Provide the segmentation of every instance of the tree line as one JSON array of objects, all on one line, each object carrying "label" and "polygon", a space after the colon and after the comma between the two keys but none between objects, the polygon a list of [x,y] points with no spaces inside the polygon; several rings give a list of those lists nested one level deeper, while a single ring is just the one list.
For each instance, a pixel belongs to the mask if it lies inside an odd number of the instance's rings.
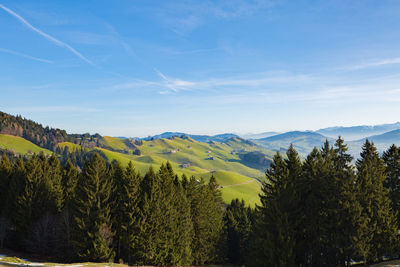
[{"label": "tree line", "polygon": [[400,200],[400,150],[394,144],[380,156],[373,143],[366,141],[359,159],[355,161],[348,153],[343,140],[339,138],[332,147],[327,141],[321,149],[315,148],[303,161],[293,147],[289,148],[285,155],[276,154],[270,167],[267,171],[260,196],[260,203],[254,210],[243,201],[235,199],[228,205],[223,204],[219,185],[213,176],[208,182],[194,177],[177,176],[169,163],[164,164],[157,170],[150,168],[145,175],[140,175],[131,163],[124,167],[117,161],[109,163],[100,155],[96,153],[86,156],[82,168],[68,160],[61,161],[54,155],[48,158],[43,154],[10,160],[5,153],[0,162],[0,242],[10,248],[54,256],[56,260],[67,262],[80,261],[111,261],[145,265],[170,266],[200,265],[207,263],[230,263],[249,266],[348,266],[354,262],[372,263],[389,257],[398,257],[400,246],[398,233]]}]

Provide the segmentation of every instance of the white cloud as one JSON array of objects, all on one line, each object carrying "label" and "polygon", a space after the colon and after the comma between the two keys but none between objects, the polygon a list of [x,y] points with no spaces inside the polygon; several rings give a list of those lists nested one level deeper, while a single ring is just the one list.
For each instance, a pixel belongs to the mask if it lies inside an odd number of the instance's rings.
[{"label": "white cloud", "polygon": [[[156,69],[154,69],[155,71],[163,81],[163,85],[174,92],[178,92],[182,90],[187,90],[196,85],[196,83],[179,79],[176,79],[170,78],[165,75],[158,70]],[[162,91],[159,93],[165,94],[166,92],[167,91]]]},{"label": "white cloud", "polygon": [[357,70],[369,68],[374,67],[379,67],[387,65],[400,64],[400,57],[395,57],[397,58],[390,58],[372,62],[361,63],[361,64],[351,66],[343,68],[346,70]]},{"label": "white cloud", "polygon": [[42,36],[46,39],[59,46],[65,48],[86,62],[91,65],[95,65],[92,62],[76,50],[68,44],[61,41],[42,31],[32,25],[22,17],[18,14],[1,4],[0,3],[0,8],[4,10],[8,13],[16,18],[25,26],[29,29],[37,33]]}]

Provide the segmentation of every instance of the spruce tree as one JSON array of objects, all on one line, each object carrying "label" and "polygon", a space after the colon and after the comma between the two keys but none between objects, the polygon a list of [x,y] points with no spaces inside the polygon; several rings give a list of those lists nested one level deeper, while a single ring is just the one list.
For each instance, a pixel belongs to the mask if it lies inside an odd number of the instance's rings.
[{"label": "spruce tree", "polygon": [[270,167],[266,173],[266,181],[263,183],[262,192],[260,196],[261,205],[256,207],[256,219],[252,237],[252,243],[249,264],[252,266],[293,266],[296,261],[296,246],[298,249],[296,230],[298,227],[299,216],[296,211],[297,208],[295,186],[299,178],[301,171],[301,163],[297,153],[292,145],[287,152],[287,159],[283,159],[279,152],[275,155]]},{"label": "spruce tree", "polygon": [[225,214],[224,220],[227,233],[226,239],[227,247],[227,252],[228,262],[240,265],[244,265],[248,251],[247,249],[252,226],[250,216],[250,208],[246,206],[244,200],[234,199],[227,208]]},{"label": "spruce tree", "polygon": [[138,224],[140,228],[137,233],[137,246],[135,250],[134,258],[136,263],[144,265],[147,264],[159,264],[163,260],[158,252],[159,236],[161,225],[163,220],[161,207],[162,195],[162,191],[160,183],[157,176],[152,167],[151,167],[145,175],[141,183],[140,188],[141,192],[140,197],[140,211],[138,219]]},{"label": "spruce tree", "polygon": [[112,217],[115,236],[115,245],[117,253],[117,259],[123,259],[128,262],[132,263],[131,255],[137,245],[136,236],[136,232],[138,220],[138,204],[139,198],[138,193],[141,180],[140,175],[135,170],[131,162],[128,165],[125,169],[121,166],[119,162],[115,161],[113,164],[113,183],[112,206]]},{"label": "spruce tree", "polygon": [[334,150],[335,152],[334,163],[334,193],[335,201],[334,212],[332,220],[335,226],[332,236],[333,244],[336,248],[337,264],[343,266],[349,263],[355,254],[354,250],[357,230],[356,227],[362,219],[361,213],[362,209],[361,205],[357,198],[357,187],[355,181],[356,177],[352,163],[353,157],[347,153],[348,149],[343,140],[340,136],[336,141]]},{"label": "spruce tree", "polygon": [[221,239],[223,232],[223,210],[222,201],[218,185],[214,177],[211,177],[209,182],[207,185],[202,177],[199,181],[193,175],[188,182],[184,176],[182,183],[185,190],[188,201],[190,205],[193,225],[194,235],[191,247],[192,249],[193,263],[197,265],[214,262],[221,260],[222,248]]},{"label": "spruce tree", "polygon": [[9,210],[8,206],[9,204],[8,196],[8,192],[12,171],[13,167],[7,155],[3,155],[1,158],[0,165],[0,217],[4,218],[7,217],[7,213],[5,212]]},{"label": "spruce tree", "polygon": [[79,178],[76,188],[74,203],[74,216],[75,226],[73,230],[72,242],[76,256],[79,260],[104,262],[112,260],[114,256],[114,252],[112,248],[112,241],[113,235],[110,214],[110,199],[112,187],[109,171],[104,161],[99,154],[95,153],[90,160],[86,160],[82,174]]},{"label": "spruce tree", "polygon": [[3,248],[4,241],[6,237],[10,224],[10,220],[9,216],[6,212],[10,210],[10,207],[9,207],[11,200],[8,199],[8,192],[10,181],[12,170],[12,165],[7,156],[3,155],[0,162],[0,248]]},{"label": "spruce tree", "polygon": [[388,150],[383,153],[382,157],[385,163],[386,169],[387,178],[384,183],[385,187],[389,189],[391,202],[391,207],[393,211],[397,213],[398,227],[400,223],[400,151],[397,146],[393,144]]},{"label": "spruce tree", "polygon": [[389,190],[383,186],[386,178],[384,162],[380,157],[373,143],[366,140],[361,153],[361,157],[356,164],[358,172],[357,175],[357,184],[359,187],[359,198],[362,208],[362,215],[367,223],[359,228],[362,245],[358,247],[359,252],[366,261],[373,262],[384,255],[391,255],[394,243],[397,237],[397,224],[395,215],[391,210],[390,205]]},{"label": "spruce tree", "polygon": [[121,237],[122,249],[122,255],[131,265],[133,262],[133,258],[134,252],[138,246],[138,238],[137,234],[140,230],[139,219],[140,209],[139,211],[140,191],[140,185],[142,178],[139,173],[135,171],[132,162],[130,162],[126,168],[124,173],[124,177],[125,181],[123,189],[122,200],[120,200],[124,203],[123,210],[123,215],[121,219],[123,223],[121,229],[122,239]]},{"label": "spruce tree", "polygon": [[193,260],[192,252],[191,248],[192,244],[192,241],[194,237],[194,233],[190,203],[186,195],[181,181],[179,181],[178,176],[175,176],[174,183],[175,187],[176,197],[174,200],[174,205],[177,211],[178,216],[174,222],[174,231],[176,235],[174,238],[173,246],[175,253],[178,257],[177,262],[181,265],[187,266],[192,264]]},{"label": "spruce tree", "polygon": [[69,158],[62,169],[62,178],[61,182],[63,190],[63,197],[64,195],[62,211],[59,217],[58,247],[58,254],[61,259],[69,261],[73,260],[74,256],[73,250],[71,242],[72,236],[72,231],[74,222],[73,215],[73,205],[75,197],[75,190],[77,185],[79,174],[77,169],[72,163]]}]

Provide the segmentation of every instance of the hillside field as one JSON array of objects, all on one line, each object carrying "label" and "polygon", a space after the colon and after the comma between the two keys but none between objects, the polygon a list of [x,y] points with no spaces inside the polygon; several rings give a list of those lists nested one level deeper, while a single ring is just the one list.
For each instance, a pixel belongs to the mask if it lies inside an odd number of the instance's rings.
[{"label": "hillside field", "polygon": [[51,155],[52,152],[46,149],[40,147],[20,137],[9,135],[0,134],[0,148],[6,149],[18,154],[40,153],[42,151],[46,154]]},{"label": "hillside field", "polygon": [[[180,176],[185,175],[189,178],[194,175],[198,179],[204,179],[207,181],[213,174],[219,183],[223,199],[227,204],[235,198],[243,199],[253,207],[259,200],[258,195],[261,191],[261,185],[260,181],[264,181],[264,171],[246,166],[241,160],[239,154],[246,152],[259,151],[271,155],[272,153],[240,138],[234,138],[230,139],[226,142],[199,142],[189,138],[173,137],[166,139],[156,139],[148,141],[135,142],[128,139],[122,139],[106,136],[103,140],[104,144],[103,148],[98,147],[90,148],[103,152],[109,161],[115,160],[119,161],[125,166],[131,161],[139,172],[143,175],[152,166],[156,171],[163,163],[170,162],[175,172]],[[40,147],[23,138],[9,135],[0,135],[0,148],[11,150],[18,154],[40,153],[42,150],[46,155],[51,155],[51,151]],[[80,145],[69,142],[62,142],[57,145],[63,149],[66,147],[71,151],[82,148]],[[140,155],[134,152],[138,150],[140,151]]]}]

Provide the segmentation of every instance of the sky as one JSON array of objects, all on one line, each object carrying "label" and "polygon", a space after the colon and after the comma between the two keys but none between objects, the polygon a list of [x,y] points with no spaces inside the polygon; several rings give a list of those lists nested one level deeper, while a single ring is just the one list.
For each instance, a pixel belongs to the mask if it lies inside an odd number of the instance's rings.
[{"label": "sky", "polygon": [[0,0],[0,111],[22,116],[52,127],[64,129],[71,133],[97,133],[114,136],[141,137],[169,131],[177,131],[195,134],[240,133],[256,133],[268,131],[310,130],[333,126],[370,125],[400,121],[400,1],[380,0],[298,0],[294,1],[276,0],[168,0],[87,0],[83,1],[25,0]]}]

